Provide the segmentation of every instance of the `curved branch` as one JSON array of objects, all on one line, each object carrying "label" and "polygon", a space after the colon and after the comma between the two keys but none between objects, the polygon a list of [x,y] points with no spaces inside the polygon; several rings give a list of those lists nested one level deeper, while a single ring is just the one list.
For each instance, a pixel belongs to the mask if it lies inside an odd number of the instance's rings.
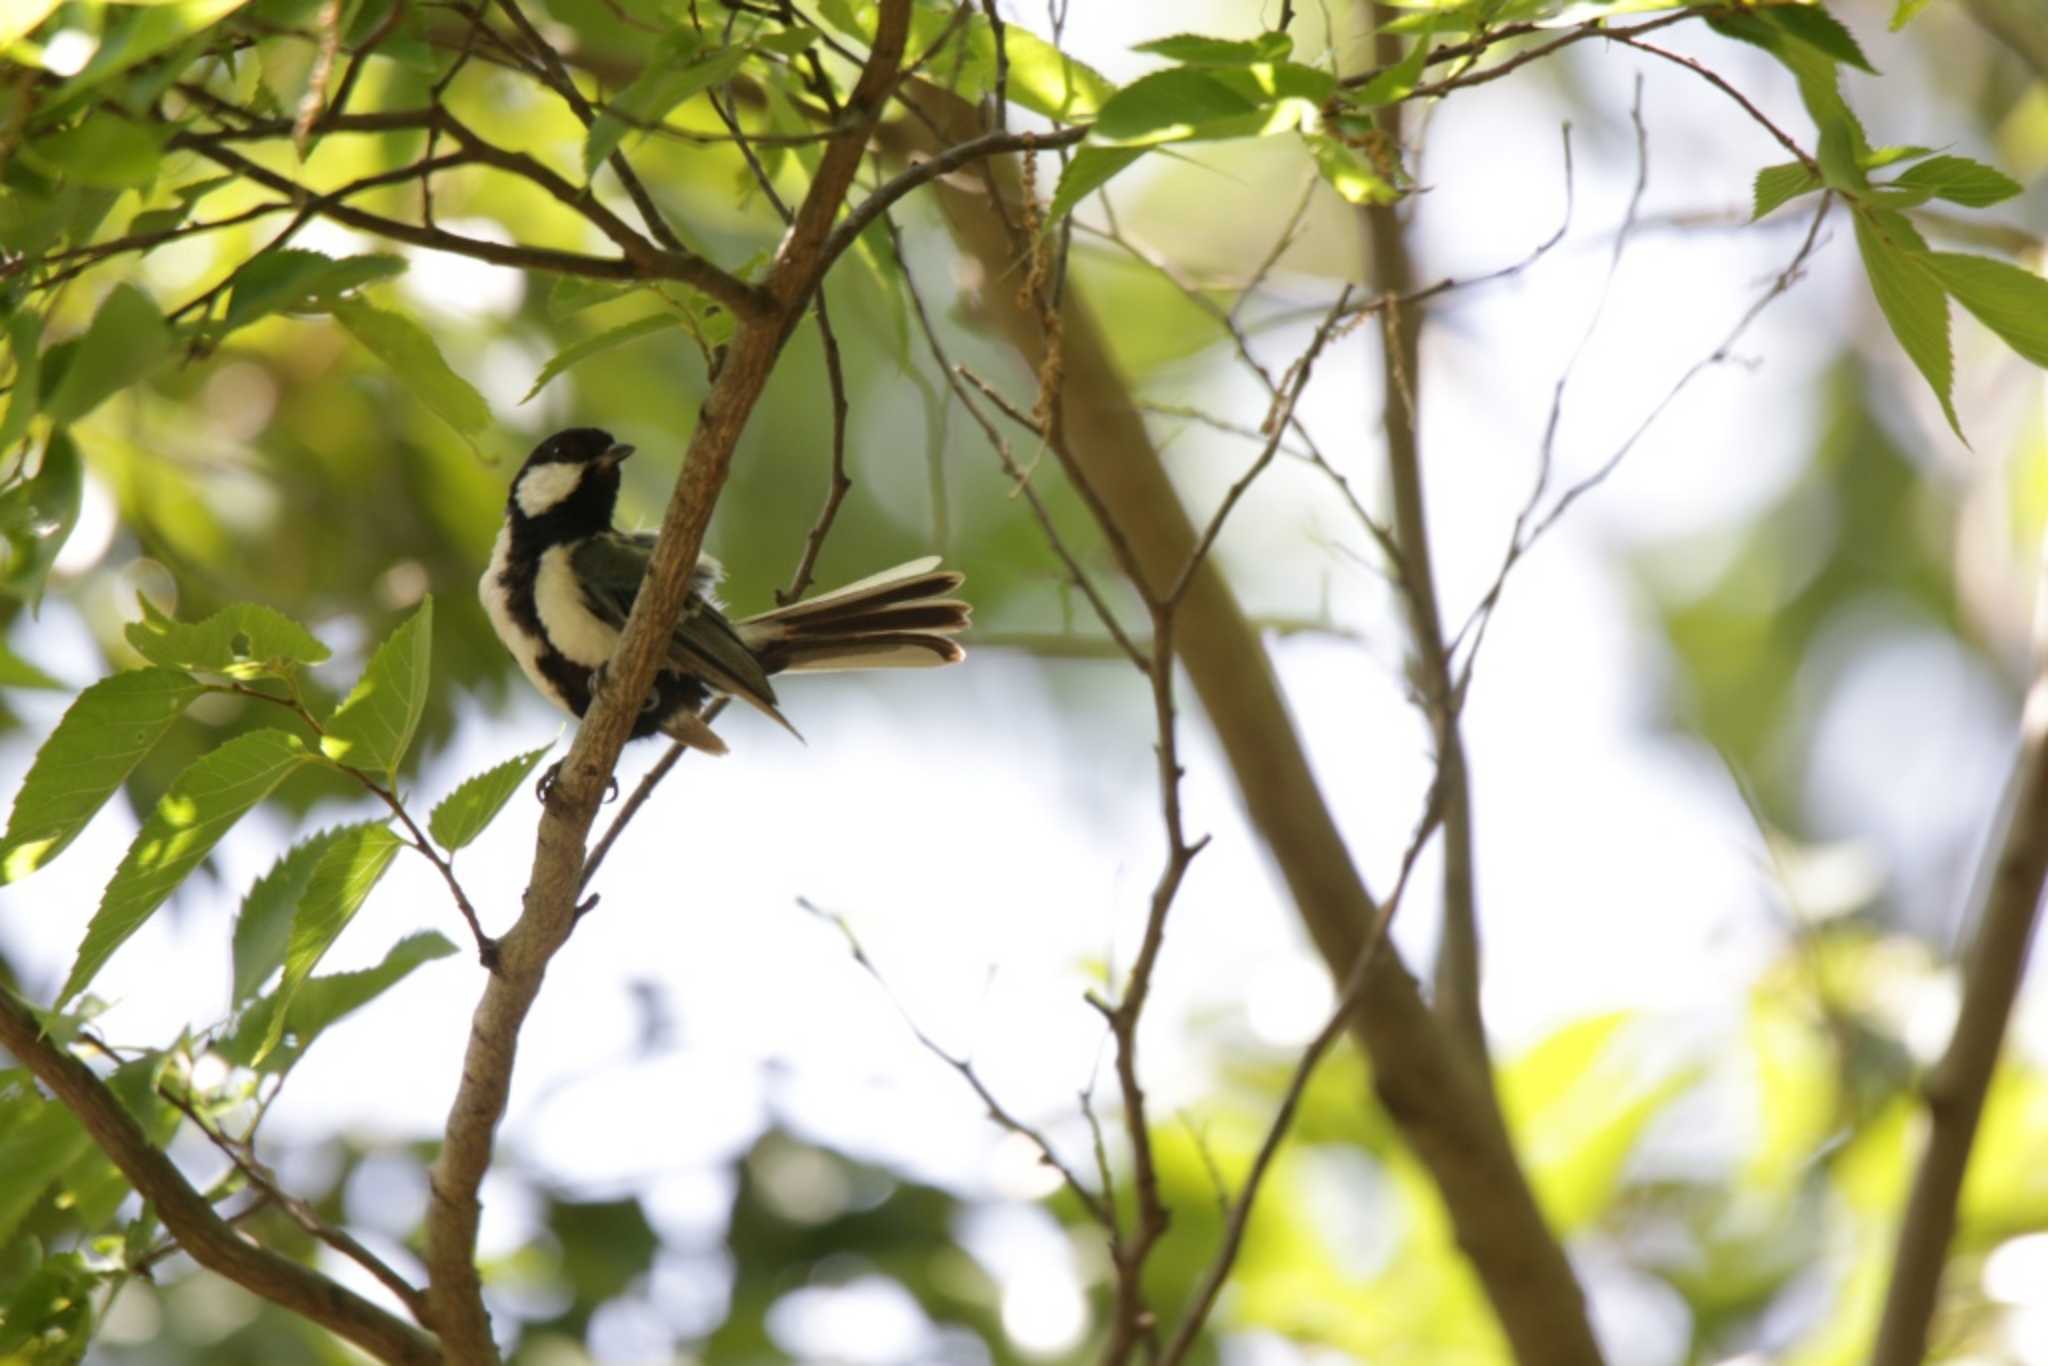
[{"label": "curved branch", "polygon": [[247,1240],[219,1215],[162,1151],[153,1145],[120,1101],[85,1063],[46,1039],[34,1013],[12,992],[0,988],[0,1042],[80,1120],[93,1140],[143,1197],[152,1203],[178,1245],[201,1265],[257,1295],[332,1332],[381,1361],[411,1366],[430,1366],[443,1358],[429,1336],[318,1272]]}]

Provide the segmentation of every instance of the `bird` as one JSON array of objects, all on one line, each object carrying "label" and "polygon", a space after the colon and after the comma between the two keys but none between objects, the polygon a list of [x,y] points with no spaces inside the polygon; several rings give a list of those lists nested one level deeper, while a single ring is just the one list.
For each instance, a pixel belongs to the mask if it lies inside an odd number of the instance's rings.
[{"label": "bird", "polygon": [[[595,695],[648,568],[655,542],[653,535],[621,531],[613,525],[623,463],[636,449],[596,427],[559,431],[537,444],[509,487],[502,524],[478,592],[495,632],[536,688],[558,706],[581,719]],[[707,554],[694,567],[687,602],[630,738],[661,734],[713,755],[729,749],[701,714],[714,695],[737,697],[802,739],[781,709],[769,677],[782,673],[894,667],[932,667],[958,663],[966,653],[953,637],[970,625],[970,605],[951,596],[965,580],[932,555],[913,560],[828,592],[735,621],[727,618],[717,595],[724,569]]]}]

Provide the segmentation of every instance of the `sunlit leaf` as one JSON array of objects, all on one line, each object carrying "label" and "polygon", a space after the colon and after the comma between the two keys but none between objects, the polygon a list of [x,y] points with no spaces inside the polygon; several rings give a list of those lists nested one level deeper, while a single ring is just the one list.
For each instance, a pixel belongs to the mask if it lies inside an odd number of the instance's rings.
[{"label": "sunlit leaf", "polygon": [[442,847],[452,852],[468,845],[494,820],[511,796],[523,787],[527,778],[553,745],[548,745],[519,755],[467,780],[434,808],[429,821],[429,832]]},{"label": "sunlit leaf", "polygon": [[61,110],[114,76],[177,45],[242,7],[248,0],[172,0],[168,3],[114,9],[90,61],[46,100],[45,114]]},{"label": "sunlit leaf", "polygon": [[58,430],[47,441],[37,473],[0,493],[0,568],[0,593],[34,603],[40,601],[46,580],[77,521],[83,498],[83,466],[67,433]]},{"label": "sunlit leaf", "polygon": [[0,321],[0,327],[4,327],[14,362],[14,371],[4,417],[0,417],[0,458],[4,458],[27,431],[36,409],[41,386],[39,341],[41,333],[41,318],[25,308],[17,308]]},{"label": "sunlit leaf", "polygon": [[125,628],[124,635],[131,647],[152,663],[169,668],[216,674],[243,680],[266,676],[285,677],[296,673],[300,667],[324,662],[332,652],[298,623],[268,607],[251,603],[233,604],[192,625],[169,618],[144,596],[138,598],[143,617]]},{"label": "sunlit leaf", "polygon": [[153,182],[158,174],[169,129],[96,110],[70,127],[23,144],[19,150],[25,161],[47,174],[88,185],[117,189],[145,188]]},{"label": "sunlit leaf", "polygon": [[0,842],[0,883],[16,882],[58,856],[204,688],[195,679],[178,671],[152,668],[122,672],[91,685],[78,696],[40,749],[16,798],[6,835]]},{"label": "sunlit leaf", "polygon": [[61,0],[9,0],[8,6],[0,7],[0,48],[4,48],[32,31],[57,8]]},{"label": "sunlit leaf", "polygon": [[1143,155],[1147,149],[1140,147],[1118,147],[1084,146],[1078,150],[1066,165],[1046,215],[1046,226],[1055,224],[1076,208],[1079,203]]},{"label": "sunlit leaf", "polygon": [[1353,204],[1387,204],[1398,200],[1400,193],[1361,152],[1334,137],[1319,134],[1305,136],[1304,140],[1312,152],[1323,179],[1346,201]]},{"label": "sunlit leaf", "polygon": [[[289,1070],[326,1028],[371,1002],[426,963],[453,955],[458,950],[443,935],[425,930],[397,942],[374,968],[316,976],[303,981],[289,997],[279,1025],[279,1002],[286,999],[284,989],[251,1005],[239,1020],[233,1033],[217,1046],[226,1060],[275,1075]],[[277,1042],[266,1049],[275,1025]]]},{"label": "sunlit leaf", "polygon": [[332,304],[333,315],[353,336],[389,367],[400,383],[471,443],[491,426],[490,409],[476,389],[451,369],[431,335],[410,319],[349,297]]},{"label": "sunlit leaf", "polygon": [[61,426],[78,421],[113,394],[149,374],[171,349],[172,335],[154,301],[130,284],[116,285],[99,308],[44,409],[51,421]]},{"label": "sunlit leaf", "polygon": [[271,1005],[254,1061],[260,1063],[282,1040],[297,995],[313,969],[350,922],[402,846],[400,838],[381,822],[347,827],[335,832],[316,862],[294,916],[286,949],[283,978],[271,998]]},{"label": "sunlit leaf", "polygon": [[0,1170],[8,1175],[0,1184],[0,1247],[9,1244],[20,1224],[63,1171],[91,1150],[93,1141],[77,1118],[59,1101],[24,1102],[31,1106],[29,1113],[0,1136]]},{"label": "sunlit leaf", "polygon": [[1263,64],[1242,68],[1178,67],[1148,75],[1122,88],[1105,104],[1096,121],[1095,134],[1103,140],[1144,146],[1178,140],[1210,140],[1265,135],[1316,125],[1321,105],[1336,90],[1335,78],[1322,71],[1291,62]]},{"label": "sunlit leaf", "polygon": [[1821,188],[1822,180],[1804,163],[1790,162],[1765,167],[1756,174],[1753,194],[1754,202],[1752,221],[1761,219],[1792,199]]},{"label": "sunlit leaf", "polygon": [[717,46],[692,28],[680,28],[660,42],[642,73],[615,96],[592,124],[585,139],[584,160],[586,173],[595,172],[630,130],[657,126],[675,106],[703,91],[731,79],[750,54],[747,45]]},{"label": "sunlit leaf", "polygon": [[1890,184],[1927,190],[1936,197],[1974,208],[1987,207],[2022,194],[2022,186],[1999,170],[1967,158],[1955,156],[1935,156],[1909,168],[1894,179]]},{"label": "sunlit leaf", "polygon": [[379,647],[365,672],[326,725],[320,748],[328,758],[355,768],[394,776],[414,735],[425,706],[430,678],[432,619],[432,597],[426,597],[415,612]]},{"label": "sunlit leaf", "polygon": [[235,274],[224,319],[226,329],[242,326],[268,314],[328,311],[339,297],[366,284],[402,273],[407,266],[403,258],[386,254],[361,255],[338,260],[316,251],[289,248],[265,252],[253,258]]},{"label": "sunlit leaf", "polygon": [[1929,253],[1925,259],[1936,278],[1960,303],[2021,356],[2039,366],[2048,367],[2048,281],[2028,270],[1992,258],[1960,253]]},{"label": "sunlit leaf", "polygon": [[232,936],[232,1006],[248,1000],[283,963],[292,920],[318,862],[342,831],[330,828],[296,843],[253,885],[241,904]]},{"label": "sunlit leaf", "polygon": [[1925,245],[1899,215],[1859,211],[1854,215],[1857,241],[1874,296],[1894,335],[1932,388],[1953,430],[1962,435],[1952,402],[1953,368],[1946,294],[1930,266]]},{"label": "sunlit leaf", "polygon": [[230,739],[192,764],[179,776],[149,814],[114,875],[89,926],[57,1004],[63,1005],[86,987],[116,949],[138,929],[247,811],[311,757],[299,738],[276,730],[257,730]]},{"label": "sunlit leaf", "polygon": [[1286,32],[1271,31],[1249,40],[1230,40],[1194,34],[1178,34],[1134,45],[1132,50],[1158,56],[1174,62],[1189,65],[1239,66],[1285,60],[1293,54],[1293,40]]}]

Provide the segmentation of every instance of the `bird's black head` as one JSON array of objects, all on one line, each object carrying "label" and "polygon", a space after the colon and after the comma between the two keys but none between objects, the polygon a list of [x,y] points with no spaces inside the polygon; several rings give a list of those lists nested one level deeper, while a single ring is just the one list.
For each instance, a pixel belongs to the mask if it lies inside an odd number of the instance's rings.
[{"label": "bird's black head", "polygon": [[633,453],[634,447],[615,442],[609,433],[595,428],[571,428],[548,437],[535,448],[513,482],[508,495],[508,515],[515,528],[525,528],[551,542],[593,534],[610,528],[620,485],[618,464]]}]

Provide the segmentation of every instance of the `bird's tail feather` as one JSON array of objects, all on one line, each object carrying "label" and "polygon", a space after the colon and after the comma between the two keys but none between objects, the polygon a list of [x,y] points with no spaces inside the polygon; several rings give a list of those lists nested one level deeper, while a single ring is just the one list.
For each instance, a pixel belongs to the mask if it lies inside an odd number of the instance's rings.
[{"label": "bird's tail feather", "polygon": [[970,625],[971,606],[950,596],[964,582],[960,573],[938,569],[939,559],[935,555],[912,561],[823,594],[737,622],[737,631],[767,673],[898,667],[932,667],[958,662],[965,650],[951,638]]}]

